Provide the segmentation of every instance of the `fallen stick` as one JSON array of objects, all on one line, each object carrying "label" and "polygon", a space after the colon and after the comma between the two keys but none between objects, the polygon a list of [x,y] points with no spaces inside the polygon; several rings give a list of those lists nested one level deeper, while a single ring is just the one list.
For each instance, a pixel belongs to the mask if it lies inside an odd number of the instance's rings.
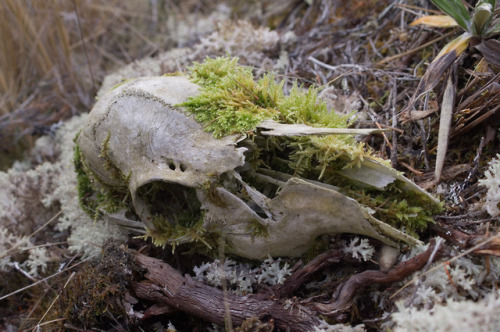
[{"label": "fallen stick", "polygon": [[273,295],[278,298],[283,298],[291,296],[296,290],[306,282],[317,272],[333,264],[338,263],[345,259],[345,255],[343,251],[339,249],[331,249],[317,256],[306,265],[297,269],[293,269],[294,271],[291,276],[286,279],[283,285],[275,285],[272,289]]},{"label": "fallen stick", "polygon": [[292,331],[308,331],[319,325],[320,321],[312,311],[304,307],[297,307],[287,310],[280,303],[267,299],[262,299],[255,295],[240,296],[233,294],[224,294],[222,290],[204,284],[183,276],[169,265],[161,260],[143,255],[139,253],[135,253],[136,262],[147,271],[144,276],[146,280],[132,284],[133,288],[137,297],[174,308],[201,318],[224,327],[227,320],[225,306],[229,308],[232,323],[240,326],[245,319],[255,318],[265,321],[273,321],[275,328]]}]

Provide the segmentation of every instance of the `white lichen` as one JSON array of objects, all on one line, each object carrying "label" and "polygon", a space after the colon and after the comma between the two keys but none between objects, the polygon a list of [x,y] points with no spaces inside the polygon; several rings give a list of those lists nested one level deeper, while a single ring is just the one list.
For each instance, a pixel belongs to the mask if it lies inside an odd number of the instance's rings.
[{"label": "white lichen", "polygon": [[316,332],[365,332],[366,330],[364,324],[353,326],[348,325],[338,324],[331,325],[324,321],[322,321],[320,325],[315,327],[313,331]]},{"label": "white lichen", "polygon": [[0,271],[9,271],[13,267],[16,260],[13,254],[14,254],[33,246],[31,242],[28,237],[24,236],[15,235],[11,233],[8,229],[1,227],[0,230]]},{"label": "white lichen", "polygon": [[62,213],[57,226],[61,230],[70,230],[71,233],[68,239],[69,249],[73,252],[82,252],[84,257],[93,256],[98,256],[101,251],[101,246],[108,240],[113,239],[124,242],[128,239],[128,232],[114,223],[110,221],[105,217],[94,222],[82,209],[79,204],[77,188],[77,180],[73,165],[74,145],[73,139],[83,125],[86,114],[74,118],[68,121],[59,130],[56,137],[56,140],[60,146],[61,152],[60,158],[56,164],[60,164],[63,170],[57,179],[57,186],[55,190],[44,197],[43,202],[46,205],[56,201],[60,204]]},{"label": "white lichen", "polygon": [[246,21],[223,21],[216,31],[201,40],[199,44],[195,46],[195,53],[202,53],[203,55],[212,54],[227,54],[238,57],[246,64],[258,67],[262,67],[263,63],[268,59],[265,53],[276,49],[280,40],[278,33],[266,27],[255,27],[250,23]]},{"label": "white lichen", "polygon": [[[178,48],[160,53],[155,57],[150,57],[135,61],[111,73],[104,78],[102,86],[97,95],[98,99],[116,85],[126,80],[139,77],[160,76],[167,73],[178,72],[185,72],[187,67],[192,65],[193,61],[200,62],[207,56],[214,57],[220,55],[229,55],[239,57],[247,65],[251,65],[257,68],[281,72],[290,64],[287,52],[282,50],[279,59],[270,58],[267,53],[276,51],[276,55],[280,50],[280,37],[278,33],[265,27],[256,27],[245,21],[231,21],[226,18],[220,19],[216,32],[212,20],[210,25],[196,32],[202,31],[207,34],[199,39],[201,40],[191,48]],[[288,44],[293,42],[294,33],[286,33],[281,40],[281,44]]]},{"label": "white lichen", "polygon": [[94,222],[79,206],[76,175],[73,164],[74,137],[81,128],[86,115],[73,118],[60,127],[54,136],[44,136],[37,141],[30,157],[25,161],[17,164],[6,172],[0,172],[0,243],[0,271],[9,271],[16,268],[33,277],[37,277],[46,271],[49,263],[57,260],[60,254],[55,245],[39,246],[48,244],[67,240],[69,249],[73,253],[81,253],[84,257],[93,256],[97,257],[100,253],[102,244],[110,239],[126,240],[128,232],[105,219]]},{"label": "white lichen", "polygon": [[498,154],[496,158],[492,159],[489,163],[489,167],[485,174],[485,178],[480,180],[479,179],[479,183],[484,186],[488,189],[485,200],[484,208],[492,217],[496,217],[500,215],[500,154]]},{"label": "white lichen", "polygon": [[186,65],[190,65],[193,60],[189,58],[193,51],[191,48],[177,48],[159,54],[153,58],[150,57],[135,61],[127,65],[122,67],[106,76],[103,81],[101,88],[97,94],[98,99],[111,90],[117,85],[129,79],[140,77],[147,77],[160,76],[166,73],[181,72],[185,70]]},{"label": "white lichen", "polygon": [[[447,331],[450,326],[448,320],[453,320],[452,313],[455,309],[469,306],[472,313],[475,306],[481,306],[485,304],[491,293],[491,288],[484,285],[491,285],[497,282],[500,275],[500,257],[489,257],[489,270],[485,266],[485,257],[474,257],[464,256],[448,261],[439,261],[412,275],[408,278],[399,283],[395,283],[392,287],[396,288],[405,286],[395,299],[400,313],[396,314],[392,319],[382,325],[385,329],[394,329],[394,324],[398,322],[398,331]],[[384,294],[375,292],[372,295],[374,302],[390,311],[391,304],[386,302]],[[427,249],[428,245],[415,248],[408,254],[404,255],[400,260],[404,261],[411,258]],[[420,325],[416,323],[419,319],[432,320],[436,312],[443,315],[432,323]],[[455,327],[461,326],[466,329],[469,325],[469,321],[457,320]],[[404,320],[411,321],[415,329],[405,329]],[[449,318],[443,319],[448,314]],[[484,320],[490,319],[483,316]],[[438,242],[444,240],[438,238]]]},{"label": "white lichen", "polygon": [[368,239],[364,238],[360,240],[360,237],[354,237],[350,242],[344,249],[344,252],[352,255],[353,258],[365,261],[371,259],[375,251],[375,250],[369,243]]},{"label": "white lichen", "polygon": [[[469,299],[476,299],[481,292],[478,280],[483,280],[484,276],[480,276],[482,269],[481,262],[473,262],[469,257],[461,257],[453,261],[445,264],[441,261],[435,262],[425,269],[412,275],[401,283],[402,286],[412,280],[414,280],[409,292],[404,297],[408,304],[420,308],[431,308],[438,303],[444,303],[452,299],[458,301]],[[402,261],[409,259],[426,250],[429,244],[413,248],[410,253],[402,257]],[[437,241],[444,241],[437,237]]]},{"label": "white lichen", "polygon": [[405,307],[403,301],[397,302],[398,312],[392,314],[392,319],[396,324],[394,331],[399,332],[423,332],[427,331],[431,332],[458,331],[473,331],[477,332],[500,331],[500,293],[497,291],[488,295],[482,300],[475,302],[470,300],[458,301],[451,300],[444,304],[435,305],[431,310],[427,309],[419,309],[415,307]]},{"label": "white lichen", "polygon": [[6,172],[0,172],[0,186],[2,189],[0,192],[0,224],[12,232],[16,234],[28,235],[44,224],[48,220],[57,212],[56,207],[45,206],[39,203],[44,197],[57,188],[56,180],[61,172],[60,165],[55,165],[47,162],[28,170],[12,169]]},{"label": "white lichen", "polygon": [[253,268],[248,264],[238,263],[230,259],[226,259],[222,265],[218,259],[210,263],[205,263],[200,266],[193,269],[195,275],[194,279],[216,287],[221,287],[224,280],[227,282],[229,287],[237,294],[245,294],[252,293],[258,284],[264,284],[270,286],[278,284],[282,284],[291,273],[288,262],[282,262],[281,259],[275,260],[269,257],[258,268]]},{"label": "white lichen", "polygon": [[197,13],[187,13],[178,18],[173,16],[168,18],[165,23],[168,28],[169,34],[169,38],[175,41],[178,45],[182,45],[193,40],[195,38],[202,36],[208,32],[213,31],[216,27],[216,23],[222,21],[227,20],[231,15],[231,8],[223,3],[219,3],[213,11],[202,17]]}]

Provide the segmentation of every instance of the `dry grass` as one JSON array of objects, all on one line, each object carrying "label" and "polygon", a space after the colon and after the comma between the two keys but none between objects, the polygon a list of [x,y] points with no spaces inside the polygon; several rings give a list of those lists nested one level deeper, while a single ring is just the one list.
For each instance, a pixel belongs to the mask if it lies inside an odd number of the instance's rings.
[{"label": "dry grass", "polygon": [[200,1],[165,1],[73,0],[36,1],[30,0],[1,0],[0,8],[0,91],[0,169],[5,169],[21,153],[32,145],[33,135],[43,133],[49,125],[77,113],[88,110],[93,103],[96,90],[105,74],[114,68],[142,57],[151,55],[160,50],[178,45],[169,35],[167,26],[176,26],[171,20],[180,20],[189,13],[205,10],[207,6],[202,5]]},{"label": "dry grass", "polygon": [[[97,52],[110,52],[110,46],[116,46],[117,36],[125,37],[121,26],[115,24],[116,20],[130,19],[125,2],[115,1],[72,1],[58,0],[49,2],[21,0],[3,0],[0,4],[0,42],[5,52],[0,52],[0,64],[3,69],[0,73],[0,92],[3,96],[0,102],[0,114],[11,113],[29,98],[34,99],[40,92],[48,87],[59,97],[71,102],[76,106],[80,103],[87,106],[90,102],[87,91],[94,86],[90,76],[90,69],[82,55],[82,45],[81,34],[87,37],[85,45],[96,44],[88,52],[94,70],[98,73],[102,66],[102,56]],[[78,10],[79,18],[75,11],[75,5]],[[116,55],[113,60],[121,58]]]},{"label": "dry grass", "polygon": [[2,51],[0,55],[0,133],[2,157],[0,164],[8,165],[12,159],[17,158],[16,153],[30,147],[32,143],[31,135],[44,130],[48,125],[87,109],[93,101],[93,96],[105,69],[140,56],[142,51],[151,52],[152,46],[138,47],[136,38],[130,38],[135,33],[130,29],[124,29],[124,24],[115,24],[121,21],[127,22],[131,26],[145,24],[152,19],[146,13],[147,8],[136,8],[132,11],[132,1],[119,1],[55,0],[50,2],[23,0],[1,0],[0,5],[0,43]]}]

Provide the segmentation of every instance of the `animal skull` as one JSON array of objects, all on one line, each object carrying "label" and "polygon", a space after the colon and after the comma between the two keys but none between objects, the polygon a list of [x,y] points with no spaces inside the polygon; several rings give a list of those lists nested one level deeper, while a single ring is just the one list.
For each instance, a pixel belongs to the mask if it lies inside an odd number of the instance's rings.
[{"label": "animal skull", "polygon": [[[88,120],[77,141],[87,168],[102,185],[109,187],[127,186],[135,212],[148,229],[154,229],[153,214],[162,211],[170,222],[175,223],[175,209],[181,209],[186,200],[198,200],[206,227],[220,227],[220,231],[224,233],[232,253],[251,259],[261,259],[269,256],[298,256],[311,247],[318,236],[325,234],[351,233],[366,235],[396,247],[400,241],[412,244],[419,243],[416,239],[371,216],[370,210],[353,199],[342,194],[334,186],[310,180],[302,179],[272,170],[249,171],[250,166],[246,157],[254,147],[254,143],[242,136],[228,136],[218,139],[203,130],[202,125],[188,115],[182,107],[175,106],[198,94],[198,86],[182,76],[171,76],[134,79],[118,86],[100,99],[90,113]],[[152,204],[145,193],[155,183],[165,187],[164,194]],[[273,198],[266,190],[259,190],[247,183],[248,176],[256,182],[281,188]],[[265,236],[252,234],[251,225],[258,225],[265,229]],[[281,125],[265,123],[262,127],[279,131],[271,135],[279,135]],[[380,181],[386,183],[402,176],[393,173]],[[348,176],[361,177],[360,172],[353,171]],[[409,181],[405,180],[407,185],[417,187]],[[156,205],[167,205],[163,208]]]}]

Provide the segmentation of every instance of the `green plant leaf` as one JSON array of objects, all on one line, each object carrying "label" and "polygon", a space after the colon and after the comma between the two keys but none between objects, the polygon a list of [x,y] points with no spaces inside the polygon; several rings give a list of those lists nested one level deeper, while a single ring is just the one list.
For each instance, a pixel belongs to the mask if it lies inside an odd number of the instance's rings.
[{"label": "green plant leaf", "polygon": [[471,30],[470,29],[471,23],[471,19],[469,13],[467,9],[463,4],[461,0],[431,0],[434,4],[444,12],[450,16],[463,28],[467,31]]},{"label": "green plant leaf", "polygon": [[473,22],[472,26],[472,30],[473,34],[479,36],[483,35],[492,18],[492,15],[494,8],[491,3],[485,2],[478,2],[474,10],[472,21]]},{"label": "green plant leaf", "polygon": [[494,9],[496,4],[496,0],[479,0],[476,5],[476,7],[477,7],[485,3],[491,4],[492,8]]}]

